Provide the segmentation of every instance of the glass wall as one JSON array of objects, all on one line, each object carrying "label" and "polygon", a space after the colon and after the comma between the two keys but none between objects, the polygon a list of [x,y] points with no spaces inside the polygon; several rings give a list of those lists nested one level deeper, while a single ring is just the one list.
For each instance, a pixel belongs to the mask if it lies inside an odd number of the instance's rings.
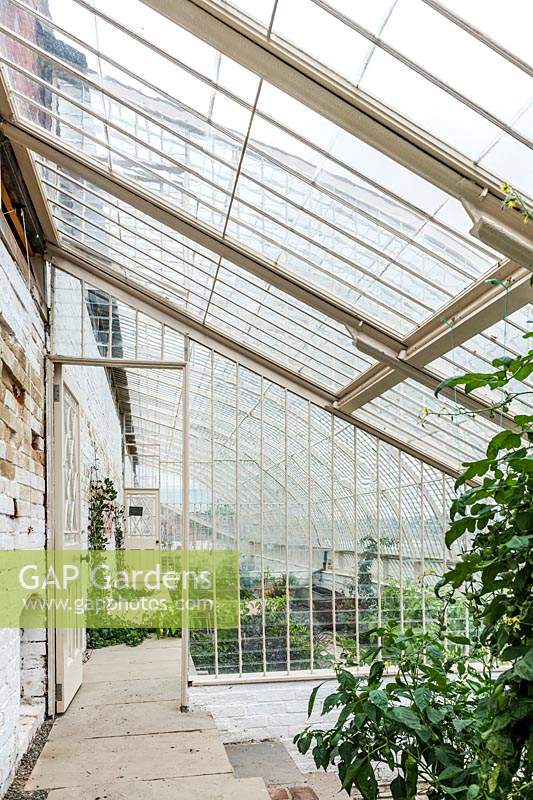
[{"label": "glass wall", "polygon": [[[438,608],[432,586],[455,555],[444,547],[447,513],[453,494],[453,479],[304,398],[172,328],[153,319],[79,278],[55,271],[55,347],[60,354],[174,361],[189,353],[190,402],[190,546],[200,549],[237,549],[240,553],[240,580],[235,589],[240,605],[240,624],[237,628],[216,630],[216,617],[210,630],[191,631],[191,652],[197,672],[212,675],[313,671],[327,668],[347,654],[359,662],[366,647],[374,642],[373,628],[390,621],[424,630],[436,622]],[[125,453],[136,453],[138,472],[151,470],[174,487],[182,470],[181,383],[166,375],[145,380],[114,368],[110,374],[125,421]],[[169,494],[166,511],[163,490],[161,519],[180,519],[182,511],[180,491]],[[465,626],[461,607],[454,610],[458,631]]]},{"label": "glass wall", "polygon": [[287,672],[324,669],[347,654],[359,660],[363,649],[375,640],[371,629],[390,620],[424,630],[436,622],[438,606],[433,590],[437,578],[454,557],[445,547],[444,534],[453,488],[453,479],[274,383],[199,344],[191,342],[191,483],[194,493],[192,538],[197,547],[238,548],[241,555],[240,586],[240,627],[230,631],[192,631],[191,652],[197,671],[215,674]]}]

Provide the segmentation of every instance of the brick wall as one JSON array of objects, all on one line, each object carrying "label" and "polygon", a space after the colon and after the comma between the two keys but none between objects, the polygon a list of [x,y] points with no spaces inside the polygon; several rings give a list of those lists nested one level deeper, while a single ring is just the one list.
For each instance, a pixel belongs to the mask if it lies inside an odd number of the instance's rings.
[{"label": "brick wall", "polygon": [[[44,324],[24,281],[2,242],[0,244],[0,549],[22,549],[43,548],[45,544],[44,410],[44,359],[45,339]],[[46,636],[43,630],[0,630],[0,796],[6,787],[18,759],[27,747],[45,712],[46,676]]]}]

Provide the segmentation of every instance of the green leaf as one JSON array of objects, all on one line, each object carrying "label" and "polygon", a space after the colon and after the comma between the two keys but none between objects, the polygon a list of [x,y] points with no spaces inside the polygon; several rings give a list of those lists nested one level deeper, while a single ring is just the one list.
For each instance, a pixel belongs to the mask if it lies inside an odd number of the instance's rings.
[{"label": "green leaf", "polygon": [[385,691],[381,689],[369,691],[369,698],[370,702],[377,706],[380,710],[385,711],[388,707],[388,699],[387,695]]},{"label": "green leaf", "polygon": [[335,692],[324,699],[322,710],[322,715],[326,714],[330,711],[337,705],[338,705],[342,697],[342,693],[338,692]]},{"label": "green leaf", "polygon": [[516,514],[515,518],[515,522],[517,526],[520,531],[526,531],[533,530],[533,510],[529,511],[521,511]]},{"label": "green leaf", "polygon": [[515,471],[518,472],[524,473],[528,475],[533,473],[533,458],[526,457],[518,459],[512,461],[512,466]]},{"label": "green leaf", "polygon": [[437,398],[441,391],[447,388],[453,388],[460,385],[465,382],[466,376],[464,375],[462,376],[458,376],[450,377],[440,382],[433,392]]},{"label": "green leaf", "polygon": [[377,684],[381,680],[385,667],[384,663],[381,661],[377,661],[372,664],[369,672],[368,681],[369,686]]},{"label": "green leaf", "polygon": [[501,769],[501,765],[495,765],[495,768],[493,769],[488,781],[488,787],[489,791],[494,792],[497,787],[500,775]]},{"label": "green leaf", "polygon": [[530,648],[527,654],[517,661],[514,667],[514,674],[526,681],[533,681],[533,648]]},{"label": "green leaf", "polygon": [[471,640],[465,636],[447,633],[446,634],[446,639],[456,644],[461,645],[467,645],[471,644]]},{"label": "green leaf", "polygon": [[445,766],[451,765],[462,766],[462,756],[451,746],[446,744],[444,745],[440,745],[435,748],[435,755],[439,762]]},{"label": "green leaf", "polygon": [[511,366],[515,359],[509,356],[503,356],[495,359],[491,362],[493,366],[498,367],[502,366],[507,367]]},{"label": "green leaf", "polygon": [[449,570],[443,577],[442,582],[451,584],[454,588],[458,588],[460,586],[472,575],[478,571],[479,561],[473,558],[469,559],[465,558],[461,561],[457,563],[455,567]]},{"label": "green leaf", "polygon": [[349,792],[353,784],[358,789],[364,800],[377,800],[378,796],[378,784],[373,771],[371,763],[367,756],[359,756],[356,760],[347,770],[342,783],[342,788]]},{"label": "green leaf", "polygon": [[517,536],[515,535],[504,544],[505,550],[515,550],[519,551],[528,548],[532,542],[532,537],[528,536]]},{"label": "green leaf", "polygon": [[487,454],[488,458],[495,458],[501,450],[510,450],[519,447],[522,440],[520,434],[514,432],[509,430],[503,430],[494,436],[487,448]]},{"label": "green leaf", "polygon": [[420,686],[414,690],[414,699],[416,704],[419,709],[423,711],[427,708],[430,698],[430,692],[426,687]]},{"label": "green leaf", "polygon": [[428,707],[425,712],[428,718],[433,724],[438,725],[446,716],[447,712],[443,709],[439,709]]},{"label": "green leaf", "polygon": [[294,737],[294,744],[295,742],[300,753],[305,754],[307,753],[311,744],[313,738],[311,733],[306,733]]},{"label": "green leaf", "polygon": [[511,716],[508,712],[506,713],[500,714],[493,719],[490,730],[494,733],[503,730],[508,726],[511,721]]},{"label": "green leaf", "polygon": [[389,719],[400,724],[416,733],[421,739],[426,740],[430,739],[430,730],[423,724],[419,718],[411,708],[403,706],[398,706],[387,711],[386,716]]},{"label": "green leaf", "polygon": [[480,793],[480,786],[477,784],[473,784],[469,786],[467,793],[467,800],[475,800],[479,797]]},{"label": "green leaf", "polygon": [[439,775],[439,779],[442,781],[447,781],[456,777],[464,773],[464,768],[457,766],[447,766]]},{"label": "green leaf", "polygon": [[393,799],[394,800],[407,800],[407,787],[405,779],[399,775],[390,783],[390,789]]},{"label": "green leaf", "polygon": [[460,733],[466,729],[472,724],[471,720],[467,719],[455,718],[452,722],[454,728],[457,733]]},{"label": "green leaf", "polygon": [[514,754],[514,745],[512,739],[508,736],[501,733],[492,733],[487,740],[487,748],[492,754],[501,759],[506,759],[511,758]]},{"label": "green leaf", "polygon": [[308,717],[310,717],[313,711],[316,700],[317,695],[319,690],[323,684],[322,683],[317,686],[313,688],[309,699],[307,713]]},{"label": "green leaf", "polygon": [[451,548],[452,544],[468,530],[473,533],[476,523],[475,519],[469,516],[466,516],[454,522],[451,525],[445,536],[445,541],[448,548]]}]

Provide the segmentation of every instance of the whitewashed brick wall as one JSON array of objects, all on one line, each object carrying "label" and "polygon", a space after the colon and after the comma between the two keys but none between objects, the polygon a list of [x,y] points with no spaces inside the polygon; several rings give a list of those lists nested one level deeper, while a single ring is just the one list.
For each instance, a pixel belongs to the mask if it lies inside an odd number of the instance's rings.
[{"label": "whitewashed brick wall", "polygon": [[[0,243],[0,549],[42,549],[45,543],[44,408],[44,363],[45,341],[44,325],[26,284],[1,241]],[[41,630],[27,630],[0,629],[0,796],[5,791],[19,758],[26,749],[45,712],[46,676],[46,633]]]}]

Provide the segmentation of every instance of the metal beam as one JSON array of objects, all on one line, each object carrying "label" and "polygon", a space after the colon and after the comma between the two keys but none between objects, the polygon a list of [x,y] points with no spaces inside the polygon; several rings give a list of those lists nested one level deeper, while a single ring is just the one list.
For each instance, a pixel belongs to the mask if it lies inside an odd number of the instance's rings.
[{"label": "metal beam", "polygon": [[121,359],[75,356],[71,356],[51,353],[48,357],[51,362],[64,365],[95,366],[100,366],[121,369],[127,369],[184,370],[188,363],[184,361],[169,361],[153,360],[131,359]]},{"label": "metal beam", "polygon": [[[356,329],[350,330],[359,349],[377,359],[380,363],[367,370],[337,395],[336,407],[349,414],[409,377],[433,389],[442,380],[442,376],[425,369],[426,365],[458,346],[533,300],[530,271],[512,262],[506,262],[453,300],[443,311],[426,322],[405,340],[405,348],[398,353],[379,347]],[[488,406],[483,400],[469,396],[459,390],[452,395],[465,407],[480,412],[486,411]],[[512,424],[511,417],[504,417],[503,421],[506,428]]]},{"label": "metal beam", "polygon": [[326,390],[318,387],[303,377],[273,362],[258,353],[191,317],[168,301],[114,272],[110,266],[84,254],[80,254],[64,248],[50,247],[50,253],[53,264],[59,268],[104,290],[123,302],[153,317],[163,324],[182,333],[189,333],[192,340],[210,348],[249,369],[311,401],[334,415],[423,462],[453,477],[457,477],[461,471],[460,465],[435,458],[426,452],[377,428],[365,421],[344,412],[334,406],[334,396]]},{"label": "metal beam", "polygon": [[272,262],[268,262],[237,243],[225,239],[221,234],[162,201],[160,197],[140,188],[118,174],[111,174],[104,168],[81,155],[66,143],[57,143],[36,126],[22,122],[10,123],[5,121],[0,123],[0,127],[8,139],[30,149],[64,168],[73,172],[138,210],[148,215],[194,242],[243,269],[325,315],[347,326],[359,326],[379,341],[391,347],[401,346],[401,341],[391,333],[384,331],[380,327],[339,300],[322,292],[310,284],[288,274]]},{"label": "metal beam", "polygon": [[[346,81],[326,71],[324,67],[286,44],[266,36],[264,30],[213,0],[142,0],[145,4],[290,95],[365,142],[463,202],[468,212],[475,206],[483,216],[498,222],[499,230],[497,241],[499,251],[527,267],[533,266],[533,232],[521,230],[520,214],[502,209],[503,194],[496,179],[473,162],[439,142],[433,137]],[[495,242],[474,219],[473,234],[494,248]]]}]

